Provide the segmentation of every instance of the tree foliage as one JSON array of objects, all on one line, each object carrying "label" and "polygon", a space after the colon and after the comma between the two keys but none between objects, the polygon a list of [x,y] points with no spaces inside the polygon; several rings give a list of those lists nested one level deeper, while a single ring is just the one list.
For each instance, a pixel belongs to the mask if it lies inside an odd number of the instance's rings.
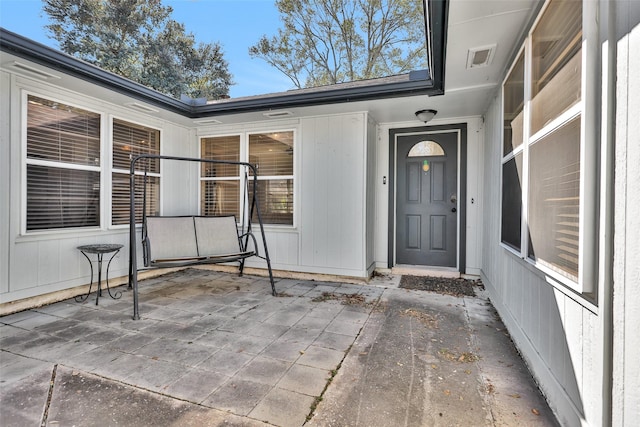
[{"label": "tree foliage", "polygon": [[263,59],[290,78],[296,88],[309,87],[386,76],[426,67],[427,57],[422,0],[275,0],[283,23],[276,36],[269,37],[265,35],[253,46],[248,49],[252,57]]},{"label": "tree foliage", "polygon": [[107,70],[177,98],[182,94],[195,98],[203,97],[214,99],[227,95],[233,81],[219,43],[196,43],[192,33],[186,33],[184,25],[171,18],[173,8],[163,6],[160,0],[43,0],[43,9],[52,22],[46,27],[51,37],[58,41],[63,51]]}]

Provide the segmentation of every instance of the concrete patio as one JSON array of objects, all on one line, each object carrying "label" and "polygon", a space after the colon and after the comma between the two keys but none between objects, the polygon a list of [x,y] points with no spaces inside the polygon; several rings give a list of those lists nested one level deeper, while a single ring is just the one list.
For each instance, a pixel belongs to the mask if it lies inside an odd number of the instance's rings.
[{"label": "concrete patio", "polygon": [[189,426],[218,425],[345,426],[557,425],[554,418],[512,343],[497,314],[480,288],[478,297],[456,297],[397,288],[401,276],[384,275],[362,284],[280,279],[276,284],[280,297],[271,297],[267,279],[193,268],[140,282],[140,321],[132,320],[132,293],[121,285],[122,298],[114,301],[105,292],[96,307],[94,294],[81,304],[72,299],[0,318],[0,425],[7,426]]}]

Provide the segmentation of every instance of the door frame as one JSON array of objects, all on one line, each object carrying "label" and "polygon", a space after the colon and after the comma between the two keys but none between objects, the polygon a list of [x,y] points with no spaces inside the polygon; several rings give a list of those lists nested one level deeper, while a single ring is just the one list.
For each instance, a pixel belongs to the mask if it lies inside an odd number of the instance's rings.
[{"label": "door frame", "polygon": [[458,198],[457,245],[456,255],[457,263],[456,271],[464,274],[466,263],[466,190],[467,184],[466,180],[467,174],[467,123],[458,124],[389,129],[389,181],[388,192],[389,199],[388,204],[389,208],[388,215],[388,268],[393,268],[396,264],[396,182],[397,160],[397,145],[399,137],[420,134],[458,133],[458,155],[457,164]]}]

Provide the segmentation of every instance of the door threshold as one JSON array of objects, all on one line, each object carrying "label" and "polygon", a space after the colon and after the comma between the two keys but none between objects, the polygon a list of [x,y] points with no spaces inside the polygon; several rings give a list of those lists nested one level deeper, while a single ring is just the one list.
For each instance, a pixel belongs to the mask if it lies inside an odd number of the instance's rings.
[{"label": "door threshold", "polygon": [[392,270],[392,274],[404,275],[423,276],[453,278],[460,278],[460,272],[456,269],[452,267],[423,266],[419,265],[407,265],[401,264],[393,267]]}]

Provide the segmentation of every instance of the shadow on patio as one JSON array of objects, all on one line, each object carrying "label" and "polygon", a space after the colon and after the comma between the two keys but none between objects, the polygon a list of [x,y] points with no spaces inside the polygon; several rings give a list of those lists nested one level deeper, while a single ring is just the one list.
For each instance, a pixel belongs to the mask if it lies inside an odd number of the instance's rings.
[{"label": "shadow on patio", "polygon": [[244,277],[191,268],[140,282],[140,320],[132,321],[132,293],[121,285],[122,299],[114,300],[104,294],[96,307],[94,294],[82,304],[72,299],[0,318],[1,347],[0,422],[4,426],[49,425],[265,425],[367,425],[476,425],[519,424],[554,425],[554,419],[489,302],[482,298],[460,298],[397,288],[399,276],[377,277],[368,284],[329,283],[289,279],[278,280],[277,287],[280,297],[271,297],[268,279],[251,276]]}]

